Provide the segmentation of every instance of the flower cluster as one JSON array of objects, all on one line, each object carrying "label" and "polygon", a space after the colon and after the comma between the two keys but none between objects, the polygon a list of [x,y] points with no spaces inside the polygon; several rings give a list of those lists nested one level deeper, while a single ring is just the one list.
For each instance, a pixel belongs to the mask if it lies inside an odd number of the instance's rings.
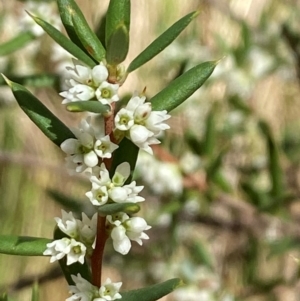
[{"label": "flower cluster", "polygon": [[146,98],[145,96],[140,97],[135,95],[129,101],[126,107],[121,109],[115,116],[115,125],[118,130],[125,132],[127,138],[129,139],[140,148],[152,154],[152,150],[149,145],[154,144],[158,144],[161,142],[155,137],[159,136],[162,131],[171,128],[163,122],[171,117],[168,115],[166,110],[162,111],[152,111],[151,103],[145,102]]},{"label": "flower cluster", "polygon": [[73,281],[74,281],[75,285],[70,286],[70,291],[73,295],[65,301],[93,301],[91,300],[100,301],[111,301],[116,300],[122,298],[119,292],[119,290],[122,284],[121,282],[115,283],[110,282],[112,281],[108,277],[103,285],[99,288],[93,285],[78,274],[77,276],[71,275]]},{"label": "flower cluster", "polygon": [[134,181],[127,185],[123,185],[130,175],[130,166],[128,162],[124,162],[118,166],[112,179],[110,179],[109,173],[104,164],[102,162],[98,176],[93,175],[89,178],[92,184],[92,190],[86,193],[86,195],[90,200],[92,204],[96,206],[100,206],[105,204],[110,201],[117,203],[123,203],[128,202],[135,203],[144,201],[145,199],[137,194],[143,189],[143,186],[136,186],[136,182]]},{"label": "flower cluster", "polygon": [[109,135],[104,136],[103,124],[101,124],[96,128],[91,125],[91,119],[89,116],[86,120],[82,120],[78,128],[72,128],[72,132],[73,132],[76,138],[71,138],[66,140],[61,144],[61,148],[68,156],[66,157],[67,167],[70,172],[92,172],[92,169],[97,166],[100,160],[106,158],[111,158],[112,152],[119,147],[111,141]]},{"label": "flower cluster", "polygon": [[51,255],[50,263],[61,259],[67,255],[67,265],[77,262],[84,263],[84,259],[87,254],[91,255],[92,251],[95,246],[95,241],[97,225],[97,213],[90,219],[82,212],[82,220],[75,219],[71,211],[68,213],[62,210],[62,218],[55,218],[57,223],[57,227],[68,236],[60,239],[47,244],[47,248],[42,255]]},{"label": "flower cluster", "polygon": [[74,68],[70,67],[66,67],[69,73],[70,78],[66,80],[66,84],[69,89],[66,91],[59,93],[64,99],[62,103],[64,104],[77,101],[97,100],[103,104],[110,104],[119,100],[118,94],[119,84],[112,84],[107,81],[108,77],[108,71],[106,67],[101,63],[92,69],[89,67],[82,65],[78,61],[73,60]]}]

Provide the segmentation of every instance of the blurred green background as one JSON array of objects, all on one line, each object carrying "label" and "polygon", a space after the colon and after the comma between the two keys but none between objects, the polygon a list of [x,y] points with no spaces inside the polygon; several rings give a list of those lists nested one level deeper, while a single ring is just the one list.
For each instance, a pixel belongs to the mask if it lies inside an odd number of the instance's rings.
[{"label": "blurred green background", "polygon": [[[132,0],[131,43],[126,65],[157,36],[181,17],[193,10],[200,9],[200,15],[168,49],[129,77],[120,91],[121,96],[147,88],[147,96],[153,96],[173,79],[192,66],[203,61],[221,59],[211,78],[185,103],[172,113],[171,128],[162,139],[162,144],[155,148],[155,158],[141,154],[136,174],[137,183],[145,185],[142,214],[152,227],[149,232],[150,240],[142,247],[135,245],[131,253],[125,257],[112,251],[110,241],[107,247],[103,277],[123,282],[123,289],[131,289],[176,277],[182,278],[186,285],[162,300],[175,301],[253,301],[300,301],[299,265],[300,237],[300,56],[300,1],[259,0],[185,1],[173,0]],[[59,149],[48,140],[19,108],[10,91],[0,79],[0,234],[52,237],[55,216],[59,216],[61,207],[57,202],[64,195],[79,199],[88,210],[88,200],[83,196],[90,186],[82,177],[69,177],[63,164],[64,159]],[[70,57],[58,49],[49,38],[32,28],[23,10],[34,12],[57,26],[61,26],[54,1],[12,1],[1,0],[0,5],[0,71],[8,77],[25,85],[52,111],[69,126],[75,126],[83,115],[68,113],[61,104],[62,99],[57,93],[63,90],[64,66],[71,63]],[[12,300],[30,300],[32,282],[36,280],[40,283],[40,300],[64,299],[69,295],[57,264],[49,265],[49,258],[29,258],[0,255],[0,293],[7,291]],[[92,0],[77,0],[91,26],[97,30],[108,5],[108,1]],[[14,44],[25,46],[14,52]],[[13,46],[8,42],[17,37]]]}]

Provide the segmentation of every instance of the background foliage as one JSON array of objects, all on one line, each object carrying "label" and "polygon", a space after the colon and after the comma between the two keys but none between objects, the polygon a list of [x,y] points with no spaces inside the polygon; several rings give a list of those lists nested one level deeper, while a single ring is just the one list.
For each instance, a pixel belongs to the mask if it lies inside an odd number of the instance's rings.
[{"label": "background foliage", "polygon": [[[183,105],[175,110],[170,122],[172,129],[163,139],[163,143],[155,149],[156,161],[142,153],[139,159],[140,168],[136,171],[136,178],[147,186],[144,196],[149,200],[143,208],[143,212],[152,227],[145,248],[135,247],[132,254],[125,257],[107,252],[105,271],[114,279],[122,279],[124,289],[151,284],[179,276],[187,285],[168,296],[168,300],[244,300],[300,300],[299,264],[300,182],[299,92],[300,57],[299,46],[299,3],[295,1],[264,0],[192,1],[148,1],[132,0],[131,43],[126,65],[159,34],[176,20],[200,6],[201,13],[178,39],[159,56],[129,76],[121,92],[125,95],[135,89],[140,91],[147,87],[147,96],[152,97],[169,82],[196,63],[223,57],[210,80]],[[0,101],[0,234],[9,234],[52,237],[53,217],[60,214],[59,201],[69,208],[65,194],[75,198],[85,192],[88,184],[81,177],[70,177],[66,172],[60,150],[47,139],[18,107],[7,87],[1,86]],[[0,6],[0,69],[11,79],[25,85],[69,126],[77,124],[80,117],[61,109],[61,100],[57,93],[61,88],[65,55],[57,50],[45,34],[35,38],[29,33],[24,33],[24,23],[19,23],[23,18],[26,1],[1,1]],[[49,267],[48,258],[27,258],[2,255],[0,259],[0,291],[8,290],[13,300],[29,300],[33,281],[39,279],[41,300],[52,300],[54,291],[57,299],[67,298],[67,293],[58,268]],[[83,0],[77,2],[95,29],[100,26],[107,4]],[[17,36],[26,47],[11,53],[11,44],[2,44]],[[50,22],[48,8],[41,15]],[[79,199],[80,206],[87,205],[86,200]],[[47,1],[51,5],[55,14],[55,2]]]}]

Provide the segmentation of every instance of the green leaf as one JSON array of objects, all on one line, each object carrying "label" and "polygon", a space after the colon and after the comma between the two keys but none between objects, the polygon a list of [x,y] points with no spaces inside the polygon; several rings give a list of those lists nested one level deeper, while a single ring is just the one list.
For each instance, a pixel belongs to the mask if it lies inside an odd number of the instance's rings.
[{"label": "green leaf", "polygon": [[124,61],[127,55],[129,47],[129,34],[128,30],[124,25],[120,25],[116,30],[111,36],[108,42],[107,48],[106,59],[109,65],[117,65]]},{"label": "green leaf", "polygon": [[57,3],[61,19],[64,26],[68,35],[73,43],[74,43],[80,48],[87,54],[89,55],[82,43],[77,35],[73,25],[72,15],[74,10],[77,14],[81,14],[83,16],[81,11],[78,6],[74,0],[57,0]]},{"label": "green leaf", "polygon": [[26,46],[27,44],[36,39],[36,38],[32,33],[28,31],[29,32],[23,32],[21,33],[17,36],[6,42],[1,44],[0,47],[0,56],[3,56],[8,55]]},{"label": "green leaf", "polygon": [[98,209],[99,214],[104,215],[111,215],[120,212],[124,212],[128,214],[132,214],[136,213],[140,210],[140,206],[138,204],[134,203],[114,203],[112,204],[106,204],[102,206],[101,205]]},{"label": "green leaf", "polygon": [[38,301],[39,299],[39,289],[38,282],[35,281],[32,287],[32,292],[31,301]]},{"label": "green leaf", "polygon": [[33,95],[23,86],[13,82],[9,80],[3,75],[3,76],[7,83],[10,87],[18,103],[21,108],[28,116],[40,129],[47,137],[57,145],[60,146],[63,141],[70,138],[75,138],[74,134],[51,112]]},{"label": "green leaf", "polygon": [[212,73],[215,67],[218,62],[213,61],[209,61],[198,65],[189,70],[174,80],[165,88],[153,97],[150,101],[151,101],[153,110],[159,110],[157,111],[166,110],[169,112],[174,109],[182,103],[198,89],[199,89]]},{"label": "green leaf", "polygon": [[177,278],[175,278],[166,281],[162,283],[143,288],[126,292],[121,293],[122,297],[121,301],[155,301],[170,293],[183,284],[181,280]]},{"label": "green leaf", "polygon": [[[41,74],[37,74],[22,76],[18,76],[10,75],[10,79],[15,82],[22,85],[34,87],[46,87],[53,86],[57,87],[59,84],[59,76],[56,74],[50,74],[45,73]],[[4,79],[0,77],[0,85],[6,85],[6,83]]]},{"label": "green leaf", "polygon": [[105,57],[106,51],[102,44],[96,35],[89,26],[86,20],[80,10],[79,11],[71,8],[69,12],[72,18],[72,23],[77,36],[80,40],[85,49],[95,60],[99,62],[103,60]]},{"label": "green leaf", "polygon": [[[67,262],[66,257],[65,257],[60,260],[59,259],[59,264],[67,281],[69,285],[73,285],[75,284],[72,279],[70,275],[76,275],[76,277],[78,273],[85,279],[90,282],[91,282],[91,272],[86,260],[83,264],[76,262],[70,265],[67,265],[66,262]],[[54,232],[54,239],[57,240],[66,237],[66,234],[61,231],[57,226]]]},{"label": "green leaf", "polygon": [[41,26],[48,35],[62,47],[75,57],[87,65],[93,68],[96,64],[87,54],[58,30],[50,24],[43,20],[37,17],[30,14],[29,14],[37,24]]},{"label": "green leaf", "polygon": [[132,174],[135,168],[136,163],[139,150],[139,149],[136,145],[126,138],[124,138],[119,145],[119,148],[115,150],[113,157],[112,165],[110,171],[110,177],[112,178],[118,165],[124,162],[128,162],[130,164],[131,174],[125,183],[126,184],[130,183],[132,178]]},{"label": "green leaf", "polygon": [[11,255],[30,256],[43,256],[43,252],[47,249],[46,244],[51,242],[51,239],[41,238],[21,236],[16,236],[0,235],[0,253],[5,254]]},{"label": "green leaf", "polygon": [[111,65],[117,65],[121,63],[126,57],[128,52],[129,46],[130,17],[130,0],[111,0],[108,9],[106,17],[105,35],[106,47],[107,51],[106,56],[107,62]]},{"label": "green leaf", "polygon": [[66,105],[66,109],[71,112],[84,112],[86,111],[101,114],[107,114],[111,110],[109,105],[104,105],[98,101],[77,101],[75,102],[69,103]]},{"label": "green leaf", "polygon": [[128,73],[132,72],[143,65],[149,61],[174,41],[177,37],[189,24],[200,12],[196,11],[190,13],[179,20],[175,23],[155,40],[143,51],[131,62],[127,70]]},{"label": "green leaf", "polygon": [[49,189],[46,190],[46,191],[48,195],[54,199],[57,203],[64,207],[73,212],[80,213],[85,211],[85,207],[84,202],[73,198],[68,195],[63,194],[55,190]]}]

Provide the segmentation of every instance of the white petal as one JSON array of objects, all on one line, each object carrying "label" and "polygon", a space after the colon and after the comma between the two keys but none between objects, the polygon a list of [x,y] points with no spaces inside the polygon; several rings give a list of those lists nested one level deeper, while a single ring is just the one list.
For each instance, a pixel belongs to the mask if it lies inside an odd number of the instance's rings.
[{"label": "white petal", "polygon": [[98,158],[94,151],[90,151],[89,153],[85,154],[84,154],[83,158],[84,156],[84,163],[89,167],[93,167],[97,165],[98,163]]}]

